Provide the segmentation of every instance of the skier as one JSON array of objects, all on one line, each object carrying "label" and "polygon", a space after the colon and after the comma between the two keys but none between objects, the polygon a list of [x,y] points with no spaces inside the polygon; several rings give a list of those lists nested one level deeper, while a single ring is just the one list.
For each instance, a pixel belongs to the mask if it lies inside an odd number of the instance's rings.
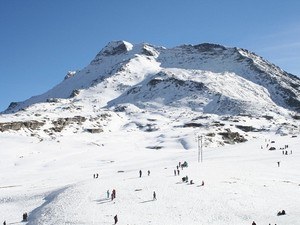
[{"label": "skier", "polygon": [[156,197],[156,192],[154,190],[153,195],[153,200],[157,200]]},{"label": "skier", "polygon": [[201,186],[204,186],[204,182],[203,180]]},{"label": "skier", "polygon": [[277,162],[278,167],[280,167],[280,161]]},{"label": "skier", "polygon": [[180,170],[178,168],[177,173],[179,177],[180,174]]},{"label": "skier", "polygon": [[117,224],[118,220],[118,218],[116,214],[114,217],[114,224]]},{"label": "skier", "polygon": [[140,169],[139,173],[139,177],[143,176],[142,175],[142,171]]},{"label": "skier", "polygon": [[6,221],[5,222],[4,220],[3,225],[6,225]]},{"label": "skier", "polygon": [[174,170],[174,174],[176,177],[176,170]]},{"label": "skier", "polygon": [[252,225],[256,225],[256,224],[253,220]]},{"label": "skier", "polygon": [[107,196],[108,200],[110,196],[110,193],[108,189],[107,191]]},{"label": "skier", "polygon": [[150,170],[148,170],[148,176],[150,176]]},{"label": "skier", "polygon": [[113,199],[116,198],[116,190],[114,188],[112,192],[113,198]]}]

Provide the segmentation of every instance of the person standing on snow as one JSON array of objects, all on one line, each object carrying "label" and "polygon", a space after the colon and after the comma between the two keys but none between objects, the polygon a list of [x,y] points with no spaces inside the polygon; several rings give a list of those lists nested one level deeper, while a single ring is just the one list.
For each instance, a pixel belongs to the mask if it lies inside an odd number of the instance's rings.
[{"label": "person standing on snow", "polygon": [[153,195],[153,200],[157,200],[156,197],[156,192],[154,190]]},{"label": "person standing on snow", "polygon": [[107,196],[108,200],[110,196],[110,193],[108,189],[107,191]]},{"label": "person standing on snow", "polygon": [[148,170],[148,176],[150,176],[150,170]]},{"label": "person standing on snow", "polygon": [[142,171],[140,169],[139,173],[139,177],[143,176],[142,175]]},{"label": "person standing on snow", "polygon": [[118,220],[118,218],[116,214],[114,217],[114,224],[117,224]]},{"label": "person standing on snow", "polygon": [[252,225],[256,225],[256,224],[253,220]]},{"label": "person standing on snow", "polygon": [[116,198],[116,190],[114,189],[113,188],[112,193],[113,199]]}]

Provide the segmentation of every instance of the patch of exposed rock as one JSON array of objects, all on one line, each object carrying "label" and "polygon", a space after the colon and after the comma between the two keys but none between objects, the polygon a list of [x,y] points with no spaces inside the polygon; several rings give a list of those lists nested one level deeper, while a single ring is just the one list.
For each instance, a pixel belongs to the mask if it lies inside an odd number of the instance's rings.
[{"label": "patch of exposed rock", "polygon": [[30,121],[22,121],[10,122],[0,123],[0,131],[2,132],[12,130],[17,131],[23,128],[26,128],[31,130],[35,130],[39,128],[45,124],[45,122],[38,121],[32,120]]},{"label": "patch of exposed rock", "polygon": [[51,128],[50,129],[55,132],[60,132],[68,125],[75,123],[79,125],[86,121],[86,118],[81,116],[74,116],[76,117],[66,118],[59,118],[56,120],[52,121],[52,124],[55,126]]},{"label": "patch of exposed rock", "polygon": [[224,143],[230,144],[246,142],[248,140],[245,137],[237,132],[231,132],[231,130],[230,129],[226,129],[226,132],[219,132],[218,134],[222,136],[222,138],[224,141]]}]

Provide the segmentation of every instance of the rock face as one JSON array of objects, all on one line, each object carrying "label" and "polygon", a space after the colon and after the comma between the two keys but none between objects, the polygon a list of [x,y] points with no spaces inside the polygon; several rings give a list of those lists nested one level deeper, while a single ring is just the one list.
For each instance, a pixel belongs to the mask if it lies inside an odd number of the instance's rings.
[{"label": "rock face", "polygon": [[227,132],[221,132],[217,134],[221,135],[224,140],[224,142],[230,144],[246,142],[248,140],[243,137],[245,136],[243,136],[237,132],[231,132],[228,128],[228,130],[225,131]]},{"label": "rock face", "polygon": [[29,129],[31,130],[35,130],[39,128],[45,124],[46,123],[42,122],[33,120],[31,121],[22,121],[14,122],[0,123],[0,131],[2,132],[12,130],[17,131],[23,128]]},{"label": "rock face", "polygon": [[68,118],[59,118],[56,120],[52,121],[52,125],[53,123],[54,127],[50,128],[52,131],[57,132],[61,132],[66,126],[71,124],[74,123],[81,124],[86,121],[86,118],[81,116],[74,116],[76,117]]},{"label": "rock face", "polygon": [[90,133],[99,133],[103,132],[103,129],[99,128],[87,128],[86,131]]}]

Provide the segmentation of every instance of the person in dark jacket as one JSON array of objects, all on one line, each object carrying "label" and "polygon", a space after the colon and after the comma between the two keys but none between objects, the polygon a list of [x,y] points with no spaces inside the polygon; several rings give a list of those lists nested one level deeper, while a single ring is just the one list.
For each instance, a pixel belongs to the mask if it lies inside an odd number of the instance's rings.
[{"label": "person in dark jacket", "polygon": [[114,224],[117,224],[118,220],[118,218],[116,214],[114,217]]},{"label": "person in dark jacket", "polygon": [[153,195],[153,200],[157,200],[156,197],[156,192],[154,190]]},{"label": "person in dark jacket", "polygon": [[27,221],[28,218],[28,214],[27,213],[23,213],[23,221]]},{"label": "person in dark jacket", "polygon": [[116,198],[116,190],[114,188],[112,191],[113,199]]},{"label": "person in dark jacket", "polygon": [[143,176],[142,175],[142,171],[140,169],[139,173],[139,177]]},{"label": "person in dark jacket", "polygon": [[256,224],[253,220],[252,225],[256,225]]},{"label": "person in dark jacket", "polygon": [[148,170],[148,176],[150,176],[150,170]]}]

